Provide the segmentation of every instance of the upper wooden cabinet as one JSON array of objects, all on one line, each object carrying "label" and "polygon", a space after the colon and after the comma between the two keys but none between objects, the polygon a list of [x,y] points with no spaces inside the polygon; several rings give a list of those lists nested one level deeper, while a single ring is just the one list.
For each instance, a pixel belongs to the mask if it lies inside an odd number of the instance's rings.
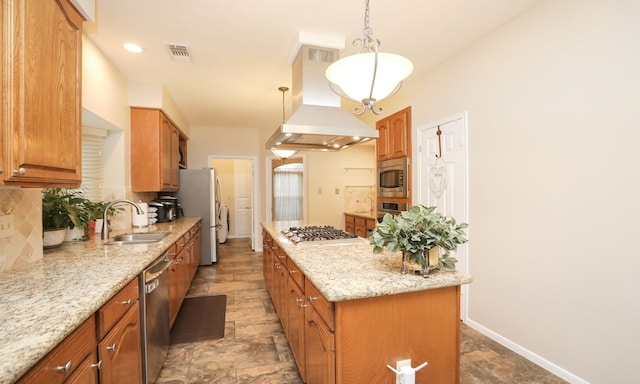
[{"label": "upper wooden cabinet", "polygon": [[183,141],[182,146],[186,149],[186,142],[177,126],[167,117],[163,111],[156,109],[131,107],[131,183],[133,191],[140,192],[176,191],[179,187],[179,168],[187,165],[181,157],[181,141]]},{"label": "upper wooden cabinet", "polygon": [[376,128],[379,132],[379,137],[376,144],[377,161],[382,161],[395,158],[411,157],[411,107],[406,108],[376,122]]},{"label": "upper wooden cabinet", "polygon": [[83,18],[69,0],[14,0],[2,2],[1,16],[2,22],[2,77],[3,101],[1,111],[2,131],[0,135],[0,185],[35,187],[47,186],[78,187],[81,181],[81,84],[82,28]]}]

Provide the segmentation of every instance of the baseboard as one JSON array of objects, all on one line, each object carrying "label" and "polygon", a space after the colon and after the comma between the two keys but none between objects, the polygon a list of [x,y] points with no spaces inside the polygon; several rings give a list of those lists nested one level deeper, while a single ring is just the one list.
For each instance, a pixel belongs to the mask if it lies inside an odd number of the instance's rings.
[{"label": "baseboard", "polygon": [[589,382],[558,366],[512,341],[504,337],[474,321],[469,319],[466,319],[465,324],[507,348],[564,380],[572,384],[589,384]]}]

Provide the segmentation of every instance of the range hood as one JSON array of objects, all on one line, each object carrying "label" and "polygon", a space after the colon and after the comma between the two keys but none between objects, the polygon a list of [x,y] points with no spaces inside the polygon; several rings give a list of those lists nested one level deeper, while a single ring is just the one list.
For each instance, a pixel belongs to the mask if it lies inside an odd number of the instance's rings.
[{"label": "range hood", "polygon": [[265,149],[283,149],[303,151],[335,151],[379,137],[378,131],[370,127],[355,116],[340,107],[340,97],[331,90],[325,75],[325,69],[340,57],[337,49],[315,47],[303,45],[300,49],[292,65],[293,72],[292,83],[293,113],[291,117],[275,131],[265,145]]}]

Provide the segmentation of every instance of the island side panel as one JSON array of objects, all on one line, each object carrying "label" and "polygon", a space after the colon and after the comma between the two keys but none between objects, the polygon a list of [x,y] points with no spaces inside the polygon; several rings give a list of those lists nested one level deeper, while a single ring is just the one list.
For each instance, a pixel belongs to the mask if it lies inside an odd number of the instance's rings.
[{"label": "island side panel", "polygon": [[394,367],[398,360],[411,359],[413,368],[427,361],[428,365],[416,373],[416,383],[455,384],[459,382],[460,330],[460,286],[450,287],[393,295],[346,301],[336,303],[336,352],[337,384],[361,383],[382,384],[393,383],[396,375],[385,366],[388,364]]}]

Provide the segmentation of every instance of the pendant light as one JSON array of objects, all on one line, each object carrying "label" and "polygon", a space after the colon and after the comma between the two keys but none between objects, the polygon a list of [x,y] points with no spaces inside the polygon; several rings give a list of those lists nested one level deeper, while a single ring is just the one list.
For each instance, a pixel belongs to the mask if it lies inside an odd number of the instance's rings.
[{"label": "pendant light", "polygon": [[[297,150],[292,150],[280,149],[272,148],[271,150],[273,154],[279,158],[283,161],[297,153]],[[282,92],[282,123],[285,124],[285,92],[289,90],[289,88],[285,86],[282,86],[277,89]],[[279,144],[281,143],[276,143]]]},{"label": "pendant light", "polygon": [[410,75],[413,69],[412,63],[404,57],[395,54],[379,52],[380,41],[373,36],[373,31],[369,24],[369,0],[365,0],[366,5],[364,21],[363,38],[354,39],[353,45],[362,47],[360,53],[343,58],[331,64],[327,69],[325,74],[330,84],[331,89],[342,97],[361,104],[353,110],[355,114],[360,115],[369,109],[376,115],[381,113],[382,109],[376,106],[377,102],[394,94],[400,89],[403,80]]}]

